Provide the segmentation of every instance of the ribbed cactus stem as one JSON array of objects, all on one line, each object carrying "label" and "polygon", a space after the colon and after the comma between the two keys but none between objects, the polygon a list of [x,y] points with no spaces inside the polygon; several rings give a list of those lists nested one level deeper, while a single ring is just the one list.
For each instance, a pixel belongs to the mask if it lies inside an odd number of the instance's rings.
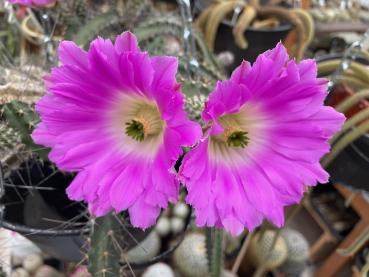
[{"label": "ribbed cactus stem", "polygon": [[104,34],[105,37],[109,37],[109,34],[113,34],[113,30],[106,36],[105,31],[115,27],[119,26],[119,28],[122,28],[122,20],[114,11],[110,11],[110,12],[96,16],[85,23],[84,26],[79,29],[77,33],[71,35],[71,39],[77,44],[83,48],[88,48],[90,43],[96,36]]},{"label": "ribbed cactus stem", "polygon": [[210,277],[221,277],[224,266],[224,262],[223,241],[223,230],[221,229],[211,228],[207,228],[205,232],[206,232],[206,244],[209,266]]},{"label": "ribbed cactus stem", "polygon": [[212,253],[212,229],[210,228],[205,228],[205,241],[206,251],[208,263],[209,272],[211,272]]},{"label": "ribbed cactus stem", "polygon": [[116,232],[118,232],[120,227],[119,223],[114,215],[111,213],[93,220],[90,242],[90,247],[88,253],[88,268],[92,276],[111,277],[121,276],[120,271],[120,256],[122,251],[116,238]]},{"label": "ribbed cactus stem", "polygon": [[13,129],[17,131],[20,136],[22,142],[29,150],[33,150],[38,154],[41,159],[47,160],[47,157],[49,150],[45,148],[34,143],[31,134],[35,127],[39,121],[39,117],[38,116],[30,105],[17,101],[12,101],[2,105],[1,104],[0,109],[2,116]]}]

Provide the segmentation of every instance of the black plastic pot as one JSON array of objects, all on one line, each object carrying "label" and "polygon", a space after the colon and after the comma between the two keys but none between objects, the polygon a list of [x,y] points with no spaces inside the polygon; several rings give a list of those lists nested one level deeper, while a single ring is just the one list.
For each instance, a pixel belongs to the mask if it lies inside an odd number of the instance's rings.
[{"label": "black plastic pot", "polygon": [[240,49],[234,42],[234,37],[232,31],[233,27],[229,24],[225,23],[221,23],[218,29],[214,50],[216,54],[225,51],[231,51],[234,55],[234,63],[226,69],[230,72],[234,70],[244,59],[252,63],[256,60],[257,56],[267,50],[275,47],[278,42],[284,39],[291,30],[292,29],[292,25],[288,23],[283,23],[279,26],[275,28],[265,29],[257,29],[250,26],[245,32],[245,36],[248,42],[248,49]]},{"label": "black plastic pot", "polygon": [[[81,249],[85,244],[87,236],[90,231],[86,207],[82,202],[74,202],[68,199],[65,190],[73,179],[72,175],[63,173],[54,169],[49,162],[42,163],[36,159],[30,159],[22,164],[21,168],[4,177],[4,193],[1,199],[2,211],[2,218],[0,225],[7,229],[15,231],[23,235],[32,241],[46,253],[62,261],[81,261],[83,257]],[[129,232],[130,236],[125,236],[125,246],[129,249],[137,244],[137,241],[141,241],[148,235],[151,230],[144,231],[131,227],[126,227],[121,233]]]},{"label": "black plastic pot", "polygon": [[[327,169],[330,175],[332,182],[339,183],[353,189],[369,191],[369,182],[368,184],[369,176],[369,135],[365,134],[354,141],[345,148],[330,164]],[[342,58],[342,54],[331,54],[325,56],[319,57],[318,62],[328,61],[329,60]],[[355,59],[355,61],[368,66],[369,61],[359,55]],[[330,99],[335,96],[331,93],[327,98],[327,103],[329,103]]]},{"label": "black plastic pot", "polygon": [[342,184],[351,188],[352,189],[364,190],[369,192],[369,135],[365,134],[353,142],[344,149],[328,167],[327,170],[329,173],[333,182]]},{"label": "black plastic pot", "polygon": [[[85,212],[85,206],[80,203],[71,202],[65,194],[65,189],[73,179],[73,175],[66,175],[53,169],[49,163],[42,163],[35,159],[30,159],[22,164],[21,168],[12,172],[4,178],[3,197],[1,198],[2,212],[0,225],[4,228],[17,232],[31,240],[46,253],[60,260],[69,261],[80,261],[82,257],[80,249],[85,241],[83,235],[88,233],[89,229],[86,226],[87,218],[82,216]],[[67,223],[74,218],[73,222]]]},{"label": "black plastic pot", "polygon": [[4,194],[0,201],[3,208],[2,215],[1,226],[7,229],[15,231],[23,235],[32,241],[45,252],[58,259],[68,261],[77,261],[81,259],[80,249],[84,242],[83,234],[88,233],[88,228],[84,227],[87,219],[83,216],[76,220],[75,224],[67,224],[67,221],[79,216],[81,214],[85,213],[85,208],[82,204],[71,202],[67,197],[64,191],[73,178],[72,175],[66,175],[53,169],[49,163],[42,163],[35,159],[30,159],[22,164],[20,169],[11,172],[4,180]]},{"label": "black plastic pot", "polygon": [[[83,203],[70,201],[66,195],[65,190],[73,179],[73,175],[65,174],[55,170],[49,162],[42,163],[36,159],[31,159],[23,163],[19,169],[2,178],[0,173],[0,184],[4,185],[0,191],[1,217],[0,226],[7,229],[20,233],[32,241],[46,253],[62,261],[71,261],[80,262],[84,257],[80,249],[85,249],[87,236],[90,231],[86,207]],[[124,247],[128,250],[136,246],[138,242],[143,241],[153,228],[143,231],[128,224],[119,231],[124,239]],[[157,256],[143,263],[130,263],[131,268],[142,268],[148,266],[168,257],[176,248],[184,237],[184,231],[177,242],[168,249],[164,250]],[[185,226],[189,226],[191,215],[189,215]],[[124,223],[130,222],[127,218]]]}]

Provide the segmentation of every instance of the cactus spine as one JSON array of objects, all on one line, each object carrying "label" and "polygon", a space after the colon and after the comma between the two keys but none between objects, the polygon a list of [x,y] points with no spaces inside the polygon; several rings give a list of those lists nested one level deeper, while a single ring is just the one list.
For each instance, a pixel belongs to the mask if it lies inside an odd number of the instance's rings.
[{"label": "cactus spine", "polygon": [[90,273],[94,276],[99,277],[112,277],[121,276],[119,260],[122,250],[120,245],[116,238],[116,234],[119,230],[120,226],[114,214],[111,213],[96,219],[91,219],[92,222],[91,235],[89,240],[90,246],[88,253],[88,258],[89,264],[88,268]]}]

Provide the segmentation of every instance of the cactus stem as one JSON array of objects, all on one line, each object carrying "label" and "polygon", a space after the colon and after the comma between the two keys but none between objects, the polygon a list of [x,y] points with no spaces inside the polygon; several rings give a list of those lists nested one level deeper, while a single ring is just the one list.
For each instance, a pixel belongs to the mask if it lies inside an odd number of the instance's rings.
[{"label": "cactus stem", "polygon": [[223,230],[214,228],[207,228],[206,231],[206,244],[209,266],[210,276],[213,277],[219,277],[222,275],[224,259],[223,244]]}]

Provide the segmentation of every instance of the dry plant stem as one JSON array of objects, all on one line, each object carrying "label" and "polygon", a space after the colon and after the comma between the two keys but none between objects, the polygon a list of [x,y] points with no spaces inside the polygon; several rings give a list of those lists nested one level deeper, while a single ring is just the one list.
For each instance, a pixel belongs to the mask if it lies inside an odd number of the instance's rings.
[{"label": "dry plant stem", "polygon": [[253,6],[249,5],[245,6],[243,11],[238,19],[237,23],[236,24],[233,29],[233,32],[235,43],[238,47],[242,49],[246,49],[248,47],[248,43],[246,39],[245,38],[244,33],[251,23],[256,16],[256,10]]},{"label": "dry plant stem", "polygon": [[321,161],[322,166],[326,168],[339,154],[340,152],[352,142],[367,132],[368,132],[369,128],[369,120],[365,121],[367,122],[362,123],[362,124],[351,131],[345,134],[333,147],[330,153],[322,159],[322,163]]},{"label": "dry plant stem", "polygon": [[298,213],[301,209],[302,208],[302,204],[301,203],[292,208],[292,210],[286,217],[285,224],[283,225],[287,226],[287,225]]},{"label": "dry plant stem", "polygon": [[215,6],[215,4],[213,3],[203,11],[201,12],[200,16],[196,19],[195,24],[200,31],[202,32],[206,31],[205,30],[206,23],[209,17]]},{"label": "dry plant stem", "polygon": [[360,79],[356,76],[351,75],[351,76],[344,73],[340,76],[336,78],[336,82],[337,81],[340,83],[347,84],[355,90],[361,90],[365,89],[369,87],[369,83],[365,83]]},{"label": "dry plant stem", "polygon": [[339,104],[334,108],[338,111],[344,113],[355,105],[360,101],[369,97],[369,90],[365,90],[355,93],[355,94]]},{"label": "dry plant stem", "polygon": [[363,50],[359,53],[362,54],[363,57],[369,61],[369,51]]},{"label": "dry plant stem", "polygon": [[312,40],[314,36],[314,23],[312,18],[310,14],[304,10],[300,9],[293,9],[293,14],[300,20],[304,27],[304,33],[305,37],[303,45],[300,49],[296,49],[296,47],[295,46],[295,51],[297,50],[296,58],[299,62],[302,58],[307,46],[309,45]]},{"label": "dry plant stem", "polygon": [[252,26],[255,28],[261,29],[266,28],[274,28],[279,26],[279,20],[275,18],[270,18],[268,19],[255,21]]},{"label": "dry plant stem", "polygon": [[365,80],[356,73],[354,71],[350,70],[345,70],[342,74],[342,76],[351,78],[352,79],[356,79],[358,83],[365,87],[369,86],[369,80]]},{"label": "dry plant stem", "polygon": [[[333,59],[335,60],[330,60],[322,62],[318,64],[318,70],[319,74],[324,76],[332,73],[335,72],[340,65],[342,60],[338,59]],[[369,85],[369,70],[364,66],[354,61],[351,61],[349,68],[350,69],[355,73],[360,80],[368,85]]]},{"label": "dry plant stem", "polygon": [[208,19],[206,25],[205,34],[205,38],[209,48],[212,50],[214,49],[215,40],[217,32],[219,25],[225,16],[229,13],[234,10],[234,8],[238,5],[242,5],[246,4],[242,1],[238,0],[229,0],[231,1],[222,2],[215,6]]},{"label": "dry plant stem", "polygon": [[232,273],[237,274],[237,273],[242,262],[243,261],[246,254],[248,248],[250,244],[253,233],[251,232],[249,233],[248,233],[246,238],[243,243],[239,253],[232,267]]},{"label": "dry plant stem", "polygon": [[369,108],[367,108],[352,116],[354,117],[349,118],[342,127],[340,131],[337,133],[335,135],[330,141],[331,145],[332,144],[339,139],[340,135],[341,136],[356,125],[369,117]]},{"label": "dry plant stem", "polygon": [[262,265],[263,266],[259,266],[256,271],[253,275],[253,277],[261,277],[264,273],[266,271],[266,267]]},{"label": "dry plant stem", "polygon": [[43,29],[41,25],[33,12],[31,8],[27,8],[26,10],[30,17],[37,30],[37,31],[42,33],[43,31]]},{"label": "dry plant stem", "polygon": [[302,47],[304,42],[304,34],[305,32],[304,27],[300,20],[298,19],[290,13],[288,9],[278,7],[270,6],[262,6],[257,8],[257,14],[261,16],[269,17],[273,16],[278,18],[281,20],[286,20],[292,24],[296,29],[296,33],[297,35],[295,51],[294,51],[292,56],[297,57],[298,53]]},{"label": "dry plant stem", "polygon": [[293,9],[293,13],[299,17],[302,21],[305,26],[306,32],[307,30],[306,36],[306,40],[309,42],[311,42],[314,37],[315,32],[314,27],[314,23],[313,19],[310,14],[306,11],[302,9]]}]

